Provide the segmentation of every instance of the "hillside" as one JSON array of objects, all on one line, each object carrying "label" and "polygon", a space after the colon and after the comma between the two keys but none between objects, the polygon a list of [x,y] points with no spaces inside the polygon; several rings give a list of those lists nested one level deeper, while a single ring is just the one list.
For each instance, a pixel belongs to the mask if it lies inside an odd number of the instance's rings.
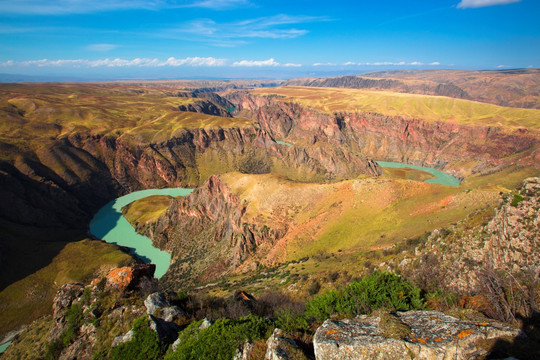
[{"label": "hillside", "polygon": [[538,75],[539,69],[517,69],[515,70],[481,71],[453,70],[422,70],[412,71],[402,70],[365,73],[361,75],[324,78],[303,78],[287,80],[282,86],[306,86],[363,89],[382,90],[403,93],[444,96],[470,100],[512,107],[540,109],[540,83]]}]

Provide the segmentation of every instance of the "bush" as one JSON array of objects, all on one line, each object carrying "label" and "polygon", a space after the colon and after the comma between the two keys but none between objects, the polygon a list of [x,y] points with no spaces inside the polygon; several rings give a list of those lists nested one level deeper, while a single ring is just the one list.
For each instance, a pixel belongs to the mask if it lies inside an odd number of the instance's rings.
[{"label": "bush", "polygon": [[523,199],[523,197],[522,196],[518,194],[514,194],[513,199],[511,203],[511,206],[516,207]]},{"label": "bush", "polygon": [[422,309],[424,306],[424,300],[420,289],[409,282],[394,274],[376,272],[371,275],[351,284],[342,291],[330,291],[321,296],[315,298],[306,304],[306,309],[304,316],[309,320],[321,322],[334,314],[340,314],[353,316],[360,314],[366,314],[376,309],[383,308],[395,311],[405,311],[415,309]]},{"label": "bush", "polygon": [[194,360],[203,359],[228,360],[233,358],[239,346],[247,340],[251,341],[266,338],[270,335],[271,328],[271,324],[262,318],[251,315],[238,320],[228,319],[222,319],[217,321],[207,329],[199,330],[200,321],[192,323],[178,335],[181,340],[176,352],[169,352],[164,359],[171,360],[175,359],[182,360]]},{"label": "bush", "polygon": [[131,341],[123,343],[113,348],[112,349],[109,358],[111,359],[120,360],[124,359],[129,360],[134,360],[138,359],[142,360],[151,359],[158,359],[164,354],[164,346],[159,340],[158,336],[149,326],[149,320],[146,316],[135,320],[133,325],[134,335],[133,339]]}]

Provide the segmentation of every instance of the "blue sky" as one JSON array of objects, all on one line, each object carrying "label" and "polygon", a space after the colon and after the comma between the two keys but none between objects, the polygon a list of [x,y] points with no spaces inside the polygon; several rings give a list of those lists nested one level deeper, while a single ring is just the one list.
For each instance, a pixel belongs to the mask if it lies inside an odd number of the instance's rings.
[{"label": "blue sky", "polygon": [[254,77],[283,78],[326,75],[349,74],[388,69],[493,69],[540,67],[540,0],[444,0],[420,1],[390,0],[386,1],[224,0],[0,0],[0,73],[48,76],[70,76],[86,79],[219,77],[223,78]]}]

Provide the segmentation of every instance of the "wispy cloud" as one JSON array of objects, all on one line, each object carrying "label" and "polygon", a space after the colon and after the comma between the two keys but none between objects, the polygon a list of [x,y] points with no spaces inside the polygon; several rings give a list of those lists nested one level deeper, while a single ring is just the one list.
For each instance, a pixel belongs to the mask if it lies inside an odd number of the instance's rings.
[{"label": "wispy cloud", "polygon": [[189,1],[183,0],[50,0],[46,1],[40,0],[0,0],[0,13],[9,14],[32,15],[54,15],[77,14],[91,13],[122,10],[134,9],[157,10],[166,8],[195,7],[217,10],[249,5],[249,0],[193,0]]},{"label": "wispy cloud", "polygon": [[267,60],[245,60],[237,61],[232,64],[232,66],[237,67],[265,67],[278,66],[281,64],[277,62],[272,58],[271,58]]},{"label": "wispy cloud", "polygon": [[285,67],[302,67],[302,64],[290,63],[287,63],[282,65]]},{"label": "wispy cloud", "polygon": [[502,5],[519,2],[522,0],[461,0],[459,4],[458,3],[457,8],[463,8],[461,9],[470,8],[476,8],[493,6],[498,5]]},{"label": "wispy cloud", "polygon": [[258,38],[273,39],[290,39],[299,37],[308,33],[308,29],[297,28],[298,25],[323,21],[330,21],[328,17],[304,16],[294,16],[282,14],[271,16],[263,17],[228,23],[220,23],[210,19],[198,19],[183,24],[176,28],[162,31],[158,35],[166,37],[179,37],[185,40],[204,42],[214,45],[221,46],[235,46],[246,43],[250,39]]},{"label": "wispy cloud", "polygon": [[[342,65],[349,66],[402,66],[406,65],[413,66],[421,66],[426,65],[422,62],[417,61],[409,62],[402,61],[398,62],[355,62],[349,61],[345,63]],[[438,62],[432,62],[427,65],[436,66],[441,64]],[[329,63],[325,64],[315,63],[314,66],[327,65],[329,65]]]},{"label": "wispy cloud", "polygon": [[313,66],[334,66],[337,64],[329,62],[325,63],[316,62],[318,63],[314,63]]},{"label": "wispy cloud", "polygon": [[98,51],[103,52],[112,50],[118,47],[118,45],[112,44],[91,44],[87,46],[86,45],[85,49],[91,51]]},{"label": "wispy cloud", "polygon": [[504,65],[499,65],[496,67],[500,69],[504,68],[508,68],[510,66]]},{"label": "wispy cloud", "polygon": [[198,0],[183,6],[190,7],[197,7],[215,9],[225,9],[229,8],[242,6],[249,5],[249,1],[245,0]]},{"label": "wispy cloud", "polygon": [[145,58],[123,59],[119,58],[111,59],[107,58],[94,60],[82,59],[63,59],[53,60],[45,59],[16,62],[9,60],[0,64],[0,66],[6,67],[17,66],[57,67],[138,67],[189,66],[222,66],[226,64],[226,59],[221,59],[210,57],[189,57],[181,59],[171,57],[166,60],[162,61],[156,58],[153,59]]}]

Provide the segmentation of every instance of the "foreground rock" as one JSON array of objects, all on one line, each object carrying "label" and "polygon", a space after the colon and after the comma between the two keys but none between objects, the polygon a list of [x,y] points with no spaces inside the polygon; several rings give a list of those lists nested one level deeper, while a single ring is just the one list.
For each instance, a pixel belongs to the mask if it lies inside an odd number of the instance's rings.
[{"label": "foreground rock", "polygon": [[382,360],[401,359],[440,359],[449,360],[472,359],[486,355],[489,347],[500,337],[516,337],[519,333],[519,329],[512,328],[499,323],[486,323],[463,321],[436,311],[411,311],[399,312],[394,315],[369,316],[365,315],[339,321],[326,320],[317,330],[314,339],[314,347],[317,360],[331,360],[335,359],[346,360],[378,359]]},{"label": "foreground rock", "polygon": [[132,290],[141,285],[143,281],[152,282],[153,280],[154,274],[156,267],[154,264],[148,264],[138,265],[140,264],[134,266],[115,269],[106,276],[106,282],[108,287],[114,288],[120,290]]},{"label": "foreground rock", "polygon": [[307,360],[307,358],[299,348],[294,340],[287,338],[281,329],[276,328],[273,333],[271,337],[267,341],[267,349],[264,360]]}]

